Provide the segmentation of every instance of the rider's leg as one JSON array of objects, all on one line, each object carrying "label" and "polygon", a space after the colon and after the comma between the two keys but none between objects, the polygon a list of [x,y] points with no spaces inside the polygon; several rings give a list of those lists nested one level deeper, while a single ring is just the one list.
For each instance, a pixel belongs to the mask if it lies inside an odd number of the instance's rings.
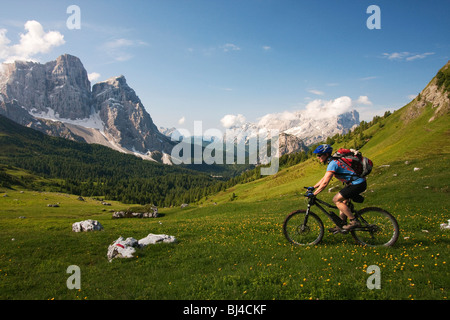
[{"label": "rider's leg", "polygon": [[355,218],[349,207],[348,208],[347,203],[348,199],[344,198],[340,193],[338,193],[334,196],[333,201],[338,209],[340,210],[340,215],[342,220],[344,216],[348,217],[349,219],[353,219]]},{"label": "rider's leg", "polygon": [[[343,220],[345,223],[347,220],[347,215],[343,212],[341,210],[339,211],[341,220]],[[346,198],[343,202],[347,205],[348,201]]]},{"label": "rider's leg", "polygon": [[333,199],[334,202],[339,209],[343,214],[348,217],[350,223],[344,226],[343,227],[344,230],[348,231],[354,228],[359,226],[361,224],[357,221],[356,221],[354,216],[350,209],[347,205],[347,199],[345,199],[339,192]]},{"label": "rider's leg", "polygon": [[[340,218],[344,223],[344,225],[347,221],[348,220],[346,215],[340,210],[339,212],[339,216]],[[340,231],[341,229],[342,228],[337,225],[336,226],[329,228],[329,232],[336,233]],[[348,201],[345,199],[344,203],[346,204]],[[334,202],[334,199],[333,200]]]}]

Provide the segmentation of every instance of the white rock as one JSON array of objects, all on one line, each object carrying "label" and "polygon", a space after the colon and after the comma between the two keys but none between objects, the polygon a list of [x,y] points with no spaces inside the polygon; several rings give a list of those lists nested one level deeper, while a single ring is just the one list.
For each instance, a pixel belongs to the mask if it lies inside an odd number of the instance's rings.
[{"label": "white rock", "polygon": [[103,230],[103,227],[98,221],[89,219],[89,220],[82,221],[73,223],[72,227],[72,231],[76,232],[91,231],[96,231]]},{"label": "white rock", "polygon": [[137,244],[137,240],[133,238],[128,238],[124,240],[124,237],[120,237],[115,241],[108,248],[107,256],[110,262],[114,258],[132,258],[136,250],[135,250],[134,246],[138,245]]},{"label": "white rock", "polygon": [[440,224],[440,229],[444,231],[449,230],[450,230],[450,220],[448,220],[448,224],[444,223]]},{"label": "white rock", "polygon": [[169,243],[176,242],[176,238],[172,236],[162,234],[158,235],[153,234],[149,234],[148,236],[139,240],[130,237],[124,240],[124,238],[120,237],[109,246],[108,249],[107,256],[110,263],[114,258],[132,258],[137,248],[142,248],[150,244],[163,243]]},{"label": "white rock", "polygon": [[155,244],[159,242],[167,243],[171,243],[176,242],[176,238],[173,236],[166,235],[162,234],[158,235],[154,234],[149,234],[148,236],[139,240],[138,242],[141,248],[142,247],[151,244]]}]

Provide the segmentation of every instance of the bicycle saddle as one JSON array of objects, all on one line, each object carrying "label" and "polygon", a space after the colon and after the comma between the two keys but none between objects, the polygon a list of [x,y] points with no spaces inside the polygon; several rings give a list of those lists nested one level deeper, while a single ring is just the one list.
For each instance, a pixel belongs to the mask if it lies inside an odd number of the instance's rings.
[{"label": "bicycle saddle", "polygon": [[357,195],[353,197],[352,196],[351,200],[357,203],[363,203],[364,199],[365,198],[361,195]]}]

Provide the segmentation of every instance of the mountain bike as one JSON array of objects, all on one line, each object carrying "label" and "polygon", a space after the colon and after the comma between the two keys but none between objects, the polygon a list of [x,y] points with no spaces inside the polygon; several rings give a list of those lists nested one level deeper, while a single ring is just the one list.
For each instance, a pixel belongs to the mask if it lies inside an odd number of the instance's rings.
[{"label": "mountain bike", "polygon": [[342,228],[346,223],[335,213],[324,208],[323,206],[327,206],[331,209],[338,209],[337,207],[317,198],[316,196],[308,197],[307,210],[298,210],[291,213],[285,218],[283,225],[283,232],[288,241],[295,245],[316,245],[320,243],[324,236],[324,224],[318,215],[311,211],[311,207],[315,206],[321,210],[336,226],[334,234],[340,233],[345,234],[350,233],[358,244],[369,246],[393,246],[396,242],[399,236],[399,228],[398,223],[394,216],[385,210],[377,207],[369,207],[356,211],[353,202],[360,203],[364,202],[364,197],[360,195],[348,200],[347,204],[357,220],[360,222],[360,226],[347,231]]}]

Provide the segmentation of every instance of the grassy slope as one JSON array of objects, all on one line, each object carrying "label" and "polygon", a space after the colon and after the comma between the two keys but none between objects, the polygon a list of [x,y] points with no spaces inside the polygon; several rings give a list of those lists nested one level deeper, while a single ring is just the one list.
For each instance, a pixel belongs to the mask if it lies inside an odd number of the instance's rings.
[{"label": "grassy slope", "polygon": [[[301,196],[303,186],[315,183],[324,174],[324,167],[312,160],[281,171],[276,175],[246,184],[238,185],[187,208],[159,209],[163,216],[156,219],[111,219],[110,209],[124,209],[125,205],[113,202],[111,207],[104,207],[97,200],[80,201],[74,196],[50,193],[7,191],[8,197],[0,197],[0,240],[2,244],[0,272],[0,299],[302,299],[448,299],[448,270],[449,234],[440,230],[438,225],[450,219],[448,179],[449,141],[448,114],[428,123],[433,111],[430,107],[419,117],[407,123],[400,122],[406,107],[386,119],[382,128],[373,127],[368,130],[379,130],[361,150],[375,161],[375,168],[370,177],[365,205],[383,206],[397,217],[401,230],[400,239],[394,248],[371,249],[355,245],[349,236],[327,234],[320,245],[312,247],[291,247],[282,236],[281,227],[285,214],[305,205]],[[177,244],[161,244],[138,250],[136,258],[106,261],[107,246],[120,236],[140,239],[149,233],[162,233],[173,235],[179,240]],[[71,223],[89,218],[99,220],[105,228],[103,232],[72,233]],[[67,267],[74,264],[82,268],[81,290],[67,290]],[[365,284],[369,276],[366,271],[371,264],[381,268],[381,290],[369,290]],[[60,208],[48,208],[46,204],[60,202]],[[324,192],[323,199],[330,200],[333,194]],[[326,227],[331,226],[324,216]],[[233,193],[238,197],[230,201]]]}]

